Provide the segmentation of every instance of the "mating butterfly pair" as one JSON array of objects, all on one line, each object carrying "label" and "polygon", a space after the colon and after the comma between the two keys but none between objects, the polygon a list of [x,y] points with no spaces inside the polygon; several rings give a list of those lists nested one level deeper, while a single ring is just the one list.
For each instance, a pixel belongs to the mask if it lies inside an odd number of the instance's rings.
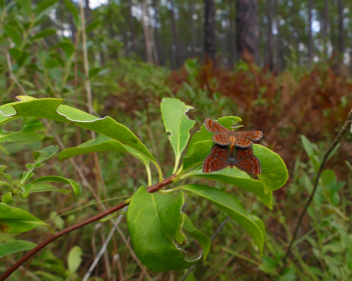
[{"label": "mating butterfly pair", "polygon": [[[234,126],[231,131],[214,121],[207,118],[204,123],[207,130],[212,133],[217,133],[212,136],[213,141],[217,144],[212,147],[211,154],[206,157],[203,164],[203,173],[209,173],[221,170],[229,166],[232,168],[235,166],[246,172],[254,174],[261,174],[261,165],[259,159],[253,155],[253,150],[251,147],[254,141],[260,140],[263,136],[263,131],[246,131],[234,132]],[[227,145],[231,145],[230,150]],[[235,145],[237,150],[234,152]]]}]

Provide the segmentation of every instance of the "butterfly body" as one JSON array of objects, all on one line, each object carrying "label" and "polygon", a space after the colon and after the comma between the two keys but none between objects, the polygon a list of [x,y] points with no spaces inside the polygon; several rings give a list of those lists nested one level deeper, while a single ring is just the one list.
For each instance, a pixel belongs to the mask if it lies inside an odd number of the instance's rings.
[{"label": "butterfly body", "polygon": [[253,174],[261,174],[261,165],[259,159],[253,155],[253,148],[236,148],[235,152],[232,146],[230,150],[227,146],[214,145],[211,150],[211,154],[206,157],[203,164],[203,173],[209,173],[218,171],[230,166],[231,168],[236,167],[246,172]]},{"label": "butterfly body", "polygon": [[216,143],[220,145],[225,146],[231,145],[231,147],[238,146],[236,147],[247,148],[251,147],[254,141],[260,140],[263,136],[263,132],[254,130],[250,131],[241,131],[237,132],[233,129],[229,130],[223,126],[216,122],[210,119],[205,119],[204,123],[207,130],[211,133],[217,133],[212,136],[212,140]]}]

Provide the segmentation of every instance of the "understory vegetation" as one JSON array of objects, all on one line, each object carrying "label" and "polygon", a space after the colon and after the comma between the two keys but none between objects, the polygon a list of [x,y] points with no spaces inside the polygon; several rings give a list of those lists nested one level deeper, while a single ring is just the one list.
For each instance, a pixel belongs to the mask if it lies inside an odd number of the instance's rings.
[{"label": "understory vegetation", "polygon": [[[100,117],[109,116],[132,131],[161,165],[164,179],[174,174],[175,155],[164,126],[160,105],[165,98],[177,99],[192,107],[186,114],[195,124],[190,131],[190,138],[201,128],[206,117],[215,120],[225,116],[239,116],[244,130],[262,130],[264,134],[261,144],[279,155],[287,167],[289,178],[283,187],[273,192],[272,204],[265,204],[254,194],[230,184],[203,178],[180,179],[181,184],[206,184],[232,195],[241,202],[247,212],[261,219],[265,226],[263,254],[248,233],[211,202],[192,193],[185,193],[186,203],[182,209],[197,229],[209,237],[216,233],[206,259],[199,262],[184,280],[280,280],[352,280],[352,237],[351,233],[352,189],[352,135],[349,130],[338,146],[331,154],[318,182],[317,191],[300,226],[285,269],[283,258],[286,253],[299,217],[310,195],[325,153],[344,123],[352,107],[352,77],[347,69],[337,69],[328,61],[313,65],[310,69],[293,65],[279,74],[255,65],[250,58],[241,60],[230,70],[215,67],[196,58],[186,60],[183,66],[176,70],[122,57],[111,59],[102,66],[95,60],[94,41],[87,42],[79,37],[84,28],[79,20],[78,10],[69,6],[77,25],[77,41],[73,42],[64,37],[48,47],[47,41],[56,31],[38,24],[49,10],[48,0],[46,5],[39,5],[32,14],[25,5],[19,9],[24,17],[1,18],[5,32],[1,32],[0,77],[0,100],[2,106],[16,101],[16,96],[26,96],[25,100],[47,98],[64,99],[63,104]],[[55,232],[85,220],[129,198],[142,186],[147,187],[158,182],[158,170],[152,165],[149,175],[143,162],[127,153],[105,152],[78,155],[70,159],[54,154],[96,138],[88,128],[75,126],[74,121],[64,123],[42,118],[22,117],[0,126],[0,194],[2,202],[25,210],[44,221],[49,227],[42,226],[16,236],[0,230],[0,243],[22,240],[38,244],[50,235],[50,226]],[[78,229],[52,242],[16,271],[9,280],[82,280],[114,226],[109,219],[122,215],[115,233],[88,280],[180,280],[189,269],[183,269],[157,273],[143,266],[132,252],[125,208],[113,215]],[[6,195],[8,187],[18,191],[34,170],[36,178],[52,175],[66,179],[45,186],[47,192],[29,192],[24,196]],[[24,252],[17,252],[0,258],[0,275],[22,256]],[[195,259],[202,252],[196,239],[190,238],[186,252]],[[22,143],[20,134],[11,139],[12,132],[31,132],[31,138]],[[88,25],[84,30],[87,34],[97,27]]]}]

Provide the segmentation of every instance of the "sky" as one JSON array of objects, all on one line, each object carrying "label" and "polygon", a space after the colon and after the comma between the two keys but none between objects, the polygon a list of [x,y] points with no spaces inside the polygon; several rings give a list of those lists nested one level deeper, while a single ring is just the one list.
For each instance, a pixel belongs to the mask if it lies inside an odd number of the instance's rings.
[{"label": "sky", "polygon": [[[94,9],[102,5],[103,4],[107,4],[108,2],[108,0],[90,0],[90,8],[93,9]],[[78,2],[77,3],[81,1],[79,0],[74,0],[74,2]]]},{"label": "sky", "polygon": [[103,4],[107,4],[108,2],[108,0],[90,0],[90,5],[91,9],[96,9],[94,8],[98,7]]}]

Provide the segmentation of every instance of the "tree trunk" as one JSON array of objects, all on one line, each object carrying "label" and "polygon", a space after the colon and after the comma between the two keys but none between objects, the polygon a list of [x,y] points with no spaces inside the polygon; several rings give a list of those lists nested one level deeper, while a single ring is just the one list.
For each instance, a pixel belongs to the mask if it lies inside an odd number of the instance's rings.
[{"label": "tree trunk", "polygon": [[343,17],[343,11],[344,7],[343,0],[338,0],[338,15],[339,33],[339,47],[338,49],[341,56],[344,54],[344,38]]},{"label": "tree trunk", "polygon": [[239,57],[243,57],[245,50],[247,50],[250,55],[257,59],[258,55],[259,37],[259,32],[257,10],[257,0],[236,0],[236,37],[237,49]]},{"label": "tree trunk", "polygon": [[90,23],[92,15],[91,9],[90,6],[89,0],[85,0],[85,7],[84,11],[85,17],[86,26]]},{"label": "tree trunk", "polygon": [[148,17],[147,14],[147,5],[146,0],[143,0],[142,7],[142,24],[144,33],[145,41],[146,57],[146,61],[150,63],[153,63],[152,46],[151,37],[150,39],[149,29],[147,25],[146,18]]},{"label": "tree trunk", "polygon": [[211,60],[214,64],[215,62],[216,48],[216,36],[215,32],[216,28],[215,21],[215,4],[214,0],[204,0],[205,8],[205,56],[206,60]]},{"label": "tree trunk", "polygon": [[272,30],[273,16],[273,8],[274,10],[273,4],[273,0],[267,0],[267,16],[268,24],[267,45],[267,49],[268,55],[267,62],[270,71],[273,71],[274,67],[273,54],[273,34]]},{"label": "tree trunk", "polygon": [[309,0],[308,9],[309,22],[308,37],[308,64],[310,67],[312,62],[313,56],[313,46],[312,29],[312,10],[313,0]]},{"label": "tree trunk", "polygon": [[132,0],[128,0],[129,14],[130,27],[131,37],[131,51],[135,52],[135,31],[134,18],[132,14]]},{"label": "tree trunk", "polygon": [[[108,17],[109,23],[107,23],[108,27],[108,31],[110,38],[114,38],[116,37],[116,33],[114,29],[114,22],[112,18],[113,16],[113,9],[111,8],[108,11]],[[115,60],[116,60],[118,56],[117,51],[116,49],[112,49],[108,44],[107,51],[108,59]],[[112,0],[109,0],[108,4],[110,7],[113,5]]]},{"label": "tree trunk", "polygon": [[229,68],[231,69],[233,66],[235,59],[235,52],[234,33],[234,24],[233,26],[234,19],[233,12],[232,14],[233,8],[233,2],[232,0],[228,0],[229,18],[228,17],[229,23],[229,27],[227,39],[228,43],[228,58]]},{"label": "tree trunk", "polygon": [[329,15],[328,11],[329,5],[329,0],[324,0],[324,7],[322,19],[322,28],[323,54],[324,58],[327,58],[328,54],[327,49],[327,37],[328,31]]},{"label": "tree trunk", "polygon": [[76,35],[77,31],[76,27],[74,23],[73,17],[71,13],[70,12],[68,16],[69,18],[70,27],[71,33],[72,43],[75,44],[76,39]]},{"label": "tree trunk", "polygon": [[176,25],[174,13],[174,0],[170,0],[171,6],[170,14],[171,20],[172,41],[172,51],[174,64],[174,68],[178,68],[181,64],[181,57],[179,49],[178,39],[177,34]]},{"label": "tree trunk", "polygon": [[195,57],[196,55],[195,49],[196,47],[196,36],[197,36],[195,24],[195,20],[193,17],[195,14],[195,0],[190,0],[190,2],[189,7],[191,16],[190,18],[191,20],[190,25],[191,35],[192,33],[191,40],[191,57]]},{"label": "tree trunk", "polygon": [[160,55],[161,57],[160,49],[160,45],[159,26],[158,28],[159,22],[160,21],[159,18],[160,18],[159,11],[158,2],[157,0],[153,0],[152,3],[154,11],[154,21],[155,19],[154,35],[154,58],[155,62],[158,66],[160,63]]}]

